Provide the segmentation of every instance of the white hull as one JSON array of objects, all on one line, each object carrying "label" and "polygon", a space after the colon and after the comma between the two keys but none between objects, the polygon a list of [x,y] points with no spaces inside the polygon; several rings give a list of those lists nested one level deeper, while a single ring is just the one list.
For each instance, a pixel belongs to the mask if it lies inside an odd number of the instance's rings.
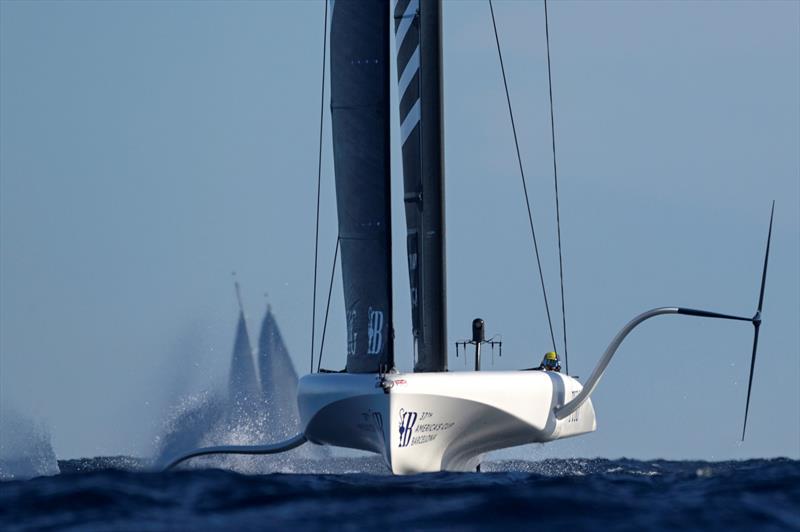
[{"label": "white hull", "polygon": [[443,471],[474,471],[484,452],[535,442],[545,442],[594,431],[596,427],[594,409],[589,399],[570,416],[559,421],[553,411],[576,396],[583,387],[577,380],[559,373],[539,371],[470,372],[390,374],[382,377],[375,374],[313,374],[305,376],[299,382],[298,403],[305,436],[310,442],[364,450],[381,454],[393,473],[400,474]]}]

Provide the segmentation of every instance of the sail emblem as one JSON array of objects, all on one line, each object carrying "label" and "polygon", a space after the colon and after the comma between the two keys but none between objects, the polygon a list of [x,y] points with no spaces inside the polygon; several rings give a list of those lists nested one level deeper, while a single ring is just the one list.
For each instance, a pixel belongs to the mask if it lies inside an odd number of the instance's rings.
[{"label": "sail emblem", "polygon": [[369,340],[367,353],[371,355],[379,354],[382,350],[383,344],[383,334],[382,334],[384,319],[384,311],[374,310],[370,307],[368,311],[368,319],[369,323],[368,332]]},{"label": "sail emblem", "polygon": [[347,351],[349,357],[356,354],[357,333],[355,328],[357,315],[357,310],[353,310],[347,313]]}]

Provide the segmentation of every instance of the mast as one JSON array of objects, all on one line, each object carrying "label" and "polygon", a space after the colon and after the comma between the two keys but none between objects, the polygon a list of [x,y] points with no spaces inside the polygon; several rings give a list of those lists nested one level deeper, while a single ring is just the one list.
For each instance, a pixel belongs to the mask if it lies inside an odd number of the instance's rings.
[{"label": "mast", "polygon": [[412,322],[414,339],[418,354],[414,370],[418,372],[447,371],[444,172],[442,102],[442,79],[441,0],[398,0],[395,9],[395,28],[397,56],[406,215],[408,234],[407,241],[412,308]]}]

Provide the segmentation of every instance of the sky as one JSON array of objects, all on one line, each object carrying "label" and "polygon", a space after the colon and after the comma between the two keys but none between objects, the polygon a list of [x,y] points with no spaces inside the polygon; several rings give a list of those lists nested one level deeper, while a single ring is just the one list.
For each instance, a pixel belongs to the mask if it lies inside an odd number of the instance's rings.
[{"label": "sky", "polygon": [[[231,271],[237,271],[252,332],[271,303],[299,374],[309,371],[315,206],[324,3],[320,2],[22,2],[0,1],[0,403],[48,426],[58,457],[150,453],[166,411],[181,397],[219,386],[226,378],[237,318]],[[510,451],[529,458],[556,456],[719,459],[800,455],[800,2],[609,2],[553,1],[549,7],[570,371],[586,379],[613,335],[634,315],[656,306],[684,306],[745,315],[755,312],[771,201],[776,200],[774,233],[747,437],[740,443],[753,329],[744,323],[671,316],[657,318],[635,330],[621,348],[593,396],[599,429],[589,436]],[[448,345],[468,336],[472,318],[485,318],[488,335],[502,334],[504,355],[483,363],[487,370],[532,367],[551,347],[487,2],[445,1],[443,23],[447,252]],[[495,9],[557,338],[561,336],[557,254],[543,9],[542,2],[496,1]],[[318,316],[322,316],[337,232],[329,115],[326,110],[323,151]],[[402,371],[412,366],[410,308],[403,246],[394,246],[396,361]],[[346,343],[341,281],[336,277],[322,366],[337,369],[344,366]],[[393,141],[393,242],[404,242],[400,149]],[[465,370],[465,360],[450,349],[450,370]]]}]

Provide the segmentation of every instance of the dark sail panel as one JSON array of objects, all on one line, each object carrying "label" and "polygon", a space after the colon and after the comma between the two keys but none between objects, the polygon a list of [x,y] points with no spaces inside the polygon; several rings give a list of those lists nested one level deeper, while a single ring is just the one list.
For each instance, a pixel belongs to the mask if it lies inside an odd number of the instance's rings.
[{"label": "dark sail panel", "polygon": [[334,158],[341,257],[347,324],[347,371],[359,373],[379,371],[393,366],[393,348],[391,268],[390,153],[389,118],[389,55],[390,17],[388,0],[336,0],[333,5],[330,34],[331,46],[331,106]]},{"label": "dark sail panel", "polygon": [[398,0],[394,11],[404,182],[404,194],[407,228],[408,261],[411,293],[413,334],[417,352],[415,372],[447,371],[447,363],[444,187],[442,106],[441,0]]}]

